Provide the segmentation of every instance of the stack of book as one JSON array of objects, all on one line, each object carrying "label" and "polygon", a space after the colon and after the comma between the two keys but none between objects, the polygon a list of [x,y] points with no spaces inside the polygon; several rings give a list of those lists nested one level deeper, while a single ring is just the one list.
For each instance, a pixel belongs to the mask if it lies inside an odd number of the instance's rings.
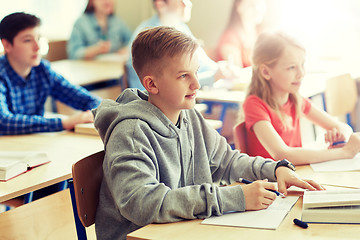
[{"label": "stack of book", "polygon": [[341,190],[335,191],[331,190],[325,191],[307,191],[304,193],[302,215],[302,221],[306,222],[315,223],[345,223],[360,224],[360,189],[350,189],[346,190]]}]

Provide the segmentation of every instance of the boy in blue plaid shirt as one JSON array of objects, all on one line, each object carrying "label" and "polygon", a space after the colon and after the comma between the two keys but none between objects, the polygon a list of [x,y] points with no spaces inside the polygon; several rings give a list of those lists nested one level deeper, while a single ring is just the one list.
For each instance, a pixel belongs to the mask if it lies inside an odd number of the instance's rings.
[{"label": "boy in blue plaid shirt", "polygon": [[[24,134],[38,132],[48,132],[66,130],[72,130],[76,123],[93,122],[93,116],[89,110],[97,107],[100,103],[100,99],[92,95],[85,89],[79,86],[73,85],[61,76],[52,70],[48,61],[41,59],[39,42],[40,38],[40,19],[33,15],[19,12],[7,16],[0,22],[0,37],[4,47],[5,55],[0,57],[0,135],[5,135]],[[45,108],[44,107],[46,100],[49,96],[83,112],[74,115],[67,118],[45,118],[44,115]]]}]

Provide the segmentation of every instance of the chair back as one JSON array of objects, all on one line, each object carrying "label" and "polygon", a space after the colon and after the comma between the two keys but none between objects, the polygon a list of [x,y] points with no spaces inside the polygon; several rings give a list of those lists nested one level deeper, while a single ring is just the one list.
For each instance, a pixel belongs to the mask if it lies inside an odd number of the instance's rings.
[{"label": "chair back", "polygon": [[105,154],[105,151],[101,151],[84,158],[72,165],[72,169],[73,183],[75,196],[78,215],[83,226],[87,227],[95,223],[95,217],[98,204],[99,200],[99,195],[103,174],[103,170],[102,166]]},{"label": "chair back", "polygon": [[357,90],[356,81],[348,74],[345,74],[328,79],[326,83],[325,94],[325,103],[326,111],[330,114],[334,116],[343,116],[353,111],[355,107],[357,99]]},{"label": "chair back", "polygon": [[60,60],[67,59],[67,54],[66,50],[67,40],[57,40],[53,41],[50,41],[49,44],[49,49],[47,54],[44,58],[52,62],[52,61],[56,61]]},{"label": "chair back", "polygon": [[246,153],[247,151],[247,135],[246,131],[245,122],[242,122],[234,127],[234,132],[233,130],[234,138],[235,148],[239,150],[241,151],[239,152]]}]

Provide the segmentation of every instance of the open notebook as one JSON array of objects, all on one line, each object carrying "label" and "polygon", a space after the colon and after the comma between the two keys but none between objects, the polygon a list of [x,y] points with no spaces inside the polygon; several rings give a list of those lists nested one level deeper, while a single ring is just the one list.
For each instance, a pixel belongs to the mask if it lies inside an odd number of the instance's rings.
[{"label": "open notebook", "polygon": [[267,209],[255,211],[235,212],[230,212],[225,214],[221,216],[213,216],[202,221],[202,224],[229,226],[265,229],[277,229],[285,217],[297,201],[299,197],[297,196],[288,196],[285,198],[277,197],[275,201]]}]

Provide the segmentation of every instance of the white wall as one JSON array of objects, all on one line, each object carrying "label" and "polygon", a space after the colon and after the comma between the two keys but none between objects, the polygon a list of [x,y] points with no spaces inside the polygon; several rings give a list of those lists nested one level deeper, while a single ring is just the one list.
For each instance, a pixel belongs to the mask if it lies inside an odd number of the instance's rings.
[{"label": "white wall", "polygon": [[0,0],[0,19],[9,14],[13,12],[22,11],[29,13],[34,14],[39,17],[42,21],[42,29],[43,35],[50,39],[67,39],[70,35],[73,24],[76,19],[83,11],[86,5],[87,0],[62,0],[58,1],[52,0]]},{"label": "white wall", "polygon": [[[224,27],[228,20],[228,15],[231,6],[232,0],[193,0],[192,18],[188,24],[191,30],[196,37],[204,41],[205,45],[209,47],[213,47],[216,46],[217,41]],[[133,0],[129,1],[123,0],[117,0],[116,14],[128,23],[129,26],[133,31],[140,22],[152,16],[154,12],[152,4],[152,0]]]}]

